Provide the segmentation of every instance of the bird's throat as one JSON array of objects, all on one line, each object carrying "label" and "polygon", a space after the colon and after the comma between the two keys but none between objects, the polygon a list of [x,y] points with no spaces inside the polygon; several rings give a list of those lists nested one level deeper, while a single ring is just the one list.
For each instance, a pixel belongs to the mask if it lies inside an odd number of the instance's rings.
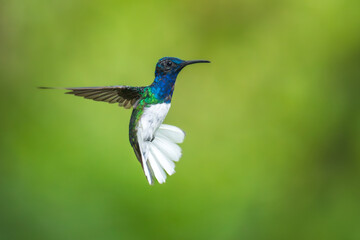
[{"label": "bird's throat", "polygon": [[152,92],[157,99],[162,100],[165,102],[170,102],[174,90],[174,86],[176,81],[177,74],[168,74],[170,75],[158,76],[156,77],[153,83],[150,87]]}]

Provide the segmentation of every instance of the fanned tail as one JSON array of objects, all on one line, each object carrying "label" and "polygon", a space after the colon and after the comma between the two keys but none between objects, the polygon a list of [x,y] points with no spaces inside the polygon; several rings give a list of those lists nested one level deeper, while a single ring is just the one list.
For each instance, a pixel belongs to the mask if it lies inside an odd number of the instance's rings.
[{"label": "fanned tail", "polygon": [[148,142],[148,147],[147,156],[144,156],[144,159],[148,159],[143,163],[144,172],[150,185],[153,184],[153,178],[155,177],[160,184],[165,182],[167,175],[171,175],[175,173],[175,162],[179,161],[181,157],[181,148],[177,144],[183,142],[185,134],[180,128],[166,124],[162,124],[155,133],[153,141]]}]

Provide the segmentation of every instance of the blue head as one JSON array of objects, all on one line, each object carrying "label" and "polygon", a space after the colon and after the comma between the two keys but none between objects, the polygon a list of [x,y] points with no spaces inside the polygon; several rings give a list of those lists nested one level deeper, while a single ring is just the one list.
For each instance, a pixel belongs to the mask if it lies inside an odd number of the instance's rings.
[{"label": "blue head", "polygon": [[175,82],[178,74],[185,66],[196,63],[208,63],[210,62],[205,60],[201,60],[185,61],[177,58],[171,57],[165,57],[160,59],[156,65],[155,76],[155,80],[151,86],[151,90],[157,99],[162,100],[166,102],[170,102],[172,97]]},{"label": "blue head", "polygon": [[177,58],[171,57],[165,57],[160,59],[156,65],[155,75],[156,77],[169,76],[176,77],[178,74],[185,66],[196,63],[208,63],[210,62],[205,60],[201,60],[185,61]]}]

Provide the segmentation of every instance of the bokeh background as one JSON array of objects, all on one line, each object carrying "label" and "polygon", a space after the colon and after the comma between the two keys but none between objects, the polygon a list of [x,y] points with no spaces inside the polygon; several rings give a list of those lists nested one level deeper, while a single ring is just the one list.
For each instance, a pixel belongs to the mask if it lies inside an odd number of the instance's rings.
[{"label": "bokeh background", "polygon": [[[0,2],[0,104],[1,108],[0,159],[0,239],[35,239],[39,240],[92,239],[112,240],[122,239],[360,239],[360,84],[360,2],[348,0],[323,0],[285,1],[281,0],[165,1],[64,0],[42,1],[5,0]],[[162,185],[149,186],[128,142],[128,124],[131,112],[106,103],[96,102],[63,94],[61,90],[37,90],[37,86],[58,86],[63,87],[125,85],[143,86],[153,82],[155,63],[163,56],[173,56],[185,59],[208,59],[212,64],[192,65],[179,74],[171,110],[165,122],[183,128],[187,133],[183,147],[183,156],[176,168],[177,172]]]}]

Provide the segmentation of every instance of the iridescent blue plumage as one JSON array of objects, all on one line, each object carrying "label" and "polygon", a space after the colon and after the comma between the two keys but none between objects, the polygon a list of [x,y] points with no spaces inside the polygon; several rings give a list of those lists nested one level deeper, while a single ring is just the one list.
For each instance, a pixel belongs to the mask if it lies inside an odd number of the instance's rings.
[{"label": "iridescent blue plumage", "polygon": [[174,89],[174,87],[177,75],[176,73],[172,74],[171,74],[159,77],[156,77],[155,80],[151,86],[150,84],[151,91],[156,99],[162,100],[167,103],[170,103]]}]

